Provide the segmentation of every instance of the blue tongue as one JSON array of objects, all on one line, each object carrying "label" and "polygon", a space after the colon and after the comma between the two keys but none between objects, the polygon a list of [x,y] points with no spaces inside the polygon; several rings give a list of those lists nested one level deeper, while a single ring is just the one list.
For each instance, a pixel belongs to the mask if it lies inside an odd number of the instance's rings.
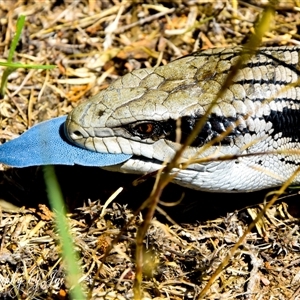
[{"label": "blue tongue", "polygon": [[76,164],[86,166],[108,166],[121,163],[129,159],[132,155],[120,154],[99,153],[87,150],[73,145],[65,138],[63,125],[66,119],[66,116],[62,116],[35,125],[19,137],[4,144],[0,145],[0,163],[15,167],[23,167],[45,165],[72,165]]}]

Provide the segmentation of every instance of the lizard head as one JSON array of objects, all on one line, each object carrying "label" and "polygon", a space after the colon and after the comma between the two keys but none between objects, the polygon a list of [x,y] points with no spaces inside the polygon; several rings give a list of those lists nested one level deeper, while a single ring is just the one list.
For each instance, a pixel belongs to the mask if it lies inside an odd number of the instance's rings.
[{"label": "lizard head", "polygon": [[[108,88],[98,94],[88,101],[80,105],[71,112],[66,123],[66,133],[70,140],[80,146],[93,151],[131,154],[159,160],[161,162],[170,160],[175,152],[186,139],[217,94],[226,74],[220,74],[211,66],[219,61],[214,61],[209,52],[201,57],[193,56],[184,57],[165,66],[152,69],[143,69],[134,71],[118,79]],[[222,101],[221,98],[213,109],[211,120],[207,122],[193,142],[194,147],[202,146],[234,123],[238,117],[237,107],[244,114],[247,107],[241,101],[237,101],[235,106],[229,101]],[[233,92],[229,91],[223,97],[231,100]],[[223,63],[222,68],[230,69],[230,61],[227,65]],[[195,153],[191,147],[188,155]],[[246,127],[245,122],[239,128]]]}]

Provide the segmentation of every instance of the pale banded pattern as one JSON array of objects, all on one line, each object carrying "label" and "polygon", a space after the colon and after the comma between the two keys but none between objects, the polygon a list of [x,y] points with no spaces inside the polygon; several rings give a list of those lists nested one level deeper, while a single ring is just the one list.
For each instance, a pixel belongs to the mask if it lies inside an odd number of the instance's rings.
[{"label": "pale banded pattern", "polygon": [[[118,79],[106,89],[76,108],[70,113],[66,125],[66,131],[69,139],[81,147],[100,152],[134,154],[131,160],[110,169],[126,172],[141,174],[159,169],[164,161],[169,161],[194,127],[197,121],[203,116],[211,102],[215,98],[232,67],[239,58],[241,47],[202,50],[174,61],[167,65],[151,69],[142,69],[134,71]],[[228,154],[234,155],[251,153],[299,149],[300,125],[300,86],[298,82],[300,70],[299,56],[300,48],[294,47],[272,47],[259,49],[257,53],[245,62],[234,78],[232,84],[217,102],[204,127],[192,144],[185,152],[182,158],[182,163],[194,156],[201,158],[209,156],[213,157]],[[192,164],[185,170],[174,170],[177,174],[175,182],[188,187],[201,190],[230,192],[239,191],[252,191],[280,185],[296,170],[300,162],[300,155],[280,153],[237,158],[229,161],[220,161]],[[234,127],[230,134],[220,142],[202,151],[204,145],[226,131],[230,126]],[[300,175],[295,182],[300,184]]]}]

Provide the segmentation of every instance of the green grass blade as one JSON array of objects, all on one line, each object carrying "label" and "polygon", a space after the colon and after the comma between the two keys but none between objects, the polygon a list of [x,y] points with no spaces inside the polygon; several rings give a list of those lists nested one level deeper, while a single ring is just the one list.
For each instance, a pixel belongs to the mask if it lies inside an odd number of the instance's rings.
[{"label": "green grass blade", "polygon": [[24,15],[20,15],[17,21],[16,28],[16,33],[12,41],[9,52],[7,61],[9,62],[13,62],[12,61],[16,47],[17,47],[25,22],[25,17]]},{"label": "green grass blade", "polygon": [[79,285],[79,280],[81,277],[81,273],[80,269],[76,255],[74,251],[75,248],[72,239],[68,222],[66,218],[66,211],[62,195],[59,184],[56,177],[54,167],[49,165],[43,167],[47,193],[51,207],[55,214],[55,218],[56,226],[58,230],[62,252],[62,256],[67,274],[66,275],[68,286],[70,289],[70,293],[71,299],[79,299],[81,300],[86,299],[80,284]]},{"label": "green grass blade", "polygon": [[[21,15],[20,15],[17,21],[16,29],[16,33],[11,43],[11,45],[9,51],[7,62],[10,63],[11,63],[19,40],[22,32],[23,27],[25,23],[25,16]],[[1,79],[0,94],[3,98],[5,94],[5,92],[4,91],[7,83],[8,77],[15,69],[14,67],[10,68],[9,66],[3,73]]]},{"label": "green grass blade", "polygon": [[5,93],[4,90],[6,86],[8,78],[8,77],[14,70],[15,69],[8,68],[4,70],[1,78],[0,93],[2,97],[3,97]]},{"label": "green grass blade", "polygon": [[7,84],[8,78],[8,76],[18,68],[36,69],[40,69],[47,70],[52,69],[56,67],[55,65],[34,65],[28,64],[14,63],[12,60],[22,32],[25,22],[25,17],[24,15],[20,15],[17,21],[16,28],[16,32],[11,43],[9,51],[8,58],[6,62],[0,62],[0,66],[7,67],[4,71],[1,78],[0,91],[0,97],[4,97],[5,93],[5,89]]},{"label": "green grass blade", "polygon": [[26,64],[11,62],[0,62],[0,66],[2,66],[7,67],[12,69],[11,72],[18,68],[36,69],[53,69],[57,66],[55,65],[36,65]]}]

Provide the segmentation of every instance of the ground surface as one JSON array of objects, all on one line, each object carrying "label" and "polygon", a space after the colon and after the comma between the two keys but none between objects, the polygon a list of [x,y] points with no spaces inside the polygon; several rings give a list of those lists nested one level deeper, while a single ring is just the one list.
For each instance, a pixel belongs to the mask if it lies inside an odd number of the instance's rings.
[{"label": "ground surface", "polygon": [[[55,64],[57,68],[50,71],[20,69],[9,77],[6,97],[0,101],[0,142],[13,139],[35,123],[69,113],[72,108],[108,86],[114,79],[134,69],[165,64],[176,58],[201,48],[243,44],[253,29],[253,25],[267,1],[121,1],[8,1],[0,1],[0,57],[5,62],[19,13],[26,15],[26,25],[14,60],[24,63]],[[164,192],[164,201],[175,202],[184,194],[184,199],[178,206],[168,209],[163,207],[178,224],[173,224],[159,213],[152,222],[144,243],[145,254],[143,287],[145,298],[195,299],[260,208],[266,192],[243,195],[208,194],[186,190],[172,185]],[[83,267],[86,290],[92,290],[92,299],[132,299],[132,283],[135,273],[135,235],[143,217],[139,214],[121,237],[107,258],[103,260],[104,252],[151,190],[153,180],[138,187],[131,187],[133,176],[112,174],[95,168],[71,167],[58,167],[57,172],[70,212],[70,222]],[[53,228],[53,216],[48,207],[40,168],[12,169],[3,166],[0,176],[0,198],[21,207],[3,208],[0,213],[0,298],[44,299],[67,298],[56,235]],[[249,235],[204,298],[209,299],[298,299],[300,291],[300,249],[298,200],[297,192],[292,192],[274,206]],[[297,1],[280,1],[271,30],[263,39],[263,45],[299,45],[300,5]],[[120,186],[125,186],[125,191],[107,208],[103,207],[108,197]]]}]

